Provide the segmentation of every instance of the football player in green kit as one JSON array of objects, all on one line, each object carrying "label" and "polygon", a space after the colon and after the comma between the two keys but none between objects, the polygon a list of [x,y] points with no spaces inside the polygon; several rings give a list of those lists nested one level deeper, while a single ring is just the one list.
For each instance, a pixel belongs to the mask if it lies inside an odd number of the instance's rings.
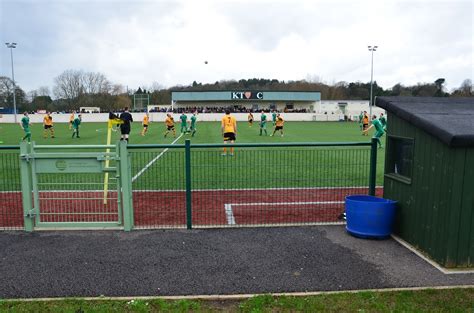
[{"label": "football player in green kit", "polygon": [[378,120],[376,115],[373,115],[372,117],[371,126],[367,128],[364,132],[364,133],[368,133],[368,132],[371,128],[375,128],[376,131],[373,137],[373,138],[377,138],[376,139],[380,149],[382,146],[380,139],[384,134],[385,132],[383,128],[382,123]]},{"label": "football player in green kit", "polygon": [[180,132],[183,134],[185,134],[187,131],[187,115],[184,113],[182,113],[180,117],[181,123],[181,128]]},{"label": "football player in green kit", "polygon": [[28,112],[24,112],[24,116],[21,120],[20,125],[24,131],[25,132],[25,136],[22,139],[22,141],[25,141],[26,138],[29,143],[31,140],[30,120],[28,116]]},{"label": "football player in green kit", "polygon": [[386,118],[385,117],[383,113],[381,113],[380,116],[379,120],[382,125],[384,131],[386,132],[387,124]]},{"label": "football player in green kit", "polygon": [[262,131],[266,132],[265,133],[265,135],[267,135],[267,131],[266,126],[267,118],[263,110],[262,110],[261,114],[260,129],[260,136],[262,136]]},{"label": "football player in green kit", "polygon": [[191,121],[191,123],[189,131],[191,132],[191,136],[194,137],[194,133],[195,134],[197,129],[196,128],[197,115],[196,112],[194,112],[190,119]]}]

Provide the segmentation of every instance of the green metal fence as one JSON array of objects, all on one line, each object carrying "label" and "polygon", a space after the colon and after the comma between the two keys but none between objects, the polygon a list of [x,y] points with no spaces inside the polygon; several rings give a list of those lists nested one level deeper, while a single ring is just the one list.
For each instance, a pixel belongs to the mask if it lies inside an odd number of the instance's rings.
[{"label": "green metal fence", "polygon": [[[129,230],[133,227],[150,229],[159,228],[240,227],[284,225],[304,225],[342,223],[337,217],[344,211],[344,197],[353,194],[381,194],[375,187],[377,150],[375,141],[363,143],[292,143],[270,144],[192,144],[188,139],[185,144],[171,145],[117,145],[117,153],[105,152],[113,146],[31,146],[29,152],[27,145],[23,145],[21,153],[16,146],[0,150],[1,191],[0,212],[0,228],[5,229],[24,229],[32,230],[36,227],[60,225],[67,227],[108,225]],[[80,169],[63,170],[62,166],[77,165],[77,162],[94,168],[84,171]],[[107,181],[107,204],[104,203],[104,172],[115,173]],[[222,155],[223,147],[234,149],[233,154]],[[109,168],[103,170],[104,159],[110,160]],[[20,189],[20,171],[24,185]]]},{"label": "green metal fence", "polygon": [[21,194],[21,184],[19,172],[20,172],[19,158],[20,146],[0,146],[0,230],[19,230],[23,229],[23,216]]},{"label": "green metal fence", "polygon": [[131,155],[133,200],[136,228],[217,227],[284,225],[297,225],[341,223],[338,217],[343,211],[345,195],[353,194],[376,194],[375,185],[376,145],[372,143],[298,143],[276,144],[234,144],[234,154],[222,156],[222,149],[227,146],[220,144],[191,144],[188,140],[185,145],[129,145],[128,149]]}]

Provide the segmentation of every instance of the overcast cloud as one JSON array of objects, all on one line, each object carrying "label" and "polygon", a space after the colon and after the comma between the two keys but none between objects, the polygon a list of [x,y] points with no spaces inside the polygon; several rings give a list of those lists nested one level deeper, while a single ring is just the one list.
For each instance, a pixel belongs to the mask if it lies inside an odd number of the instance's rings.
[{"label": "overcast cloud", "polygon": [[[111,1],[42,0],[36,1],[0,0],[0,42],[17,42],[18,46],[14,51],[15,79],[26,92],[42,86],[53,86],[54,77],[69,69],[101,72],[110,80],[133,89],[157,82],[165,87],[191,84],[194,80],[205,83],[225,80],[257,77],[284,80],[297,80],[317,77],[328,83],[343,81],[370,81],[370,54],[366,45],[379,45],[374,55],[374,79],[386,89],[398,83],[409,85],[419,82],[432,82],[441,77],[446,79],[448,90],[458,87],[465,78],[473,79],[473,44],[474,40],[473,19],[474,14],[472,1],[318,1],[314,0],[232,1]],[[0,52],[0,75],[11,77],[10,51],[4,45]]]}]

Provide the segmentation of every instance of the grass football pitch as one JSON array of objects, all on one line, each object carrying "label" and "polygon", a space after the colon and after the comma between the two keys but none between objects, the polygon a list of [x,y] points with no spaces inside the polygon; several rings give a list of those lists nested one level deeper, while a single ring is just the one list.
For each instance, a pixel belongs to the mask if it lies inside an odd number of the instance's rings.
[{"label": "grass football pitch", "polygon": [[[361,151],[369,147],[323,148],[328,151],[316,155],[308,152],[308,148],[236,148],[235,157],[221,157],[221,149],[201,149],[195,152],[192,159],[193,171],[193,188],[271,188],[276,176],[284,179],[286,187],[306,187],[310,184],[324,187],[327,180],[321,179],[316,182],[306,179],[292,179],[305,176],[307,172],[314,168],[320,171],[320,177],[343,177],[356,180],[360,172],[356,168],[363,165],[364,171],[368,168],[369,154]],[[371,137],[361,135],[359,124],[351,122],[286,122],[284,128],[284,137],[280,136],[279,132],[272,137],[273,127],[271,123],[266,124],[268,135],[259,136],[259,126],[256,122],[250,127],[247,122],[238,122],[237,143],[279,143],[302,142],[369,142]],[[132,150],[132,173],[136,189],[182,189],[184,180],[184,154],[182,149]],[[219,122],[198,122],[195,136],[179,133],[180,125],[176,122],[176,138],[170,133],[165,139],[163,135],[165,130],[164,123],[151,123],[145,136],[139,135],[143,127],[137,122],[132,125],[129,144],[182,144],[189,138],[192,144],[223,143]],[[71,138],[72,133],[67,123],[54,124],[55,138],[43,138],[43,125],[34,123],[31,128],[33,141],[38,145],[79,145],[106,144],[107,123],[92,123],[84,122],[80,128],[80,138]],[[17,145],[24,133],[18,124],[0,124],[0,139],[3,145]],[[377,186],[382,184],[385,149],[378,149],[377,170]],[[222,168],[234,168],[232,181],[222,179]],[[0,173],[12,172],[11,162],[1,162]],[[120,131],[112,132],[112,143],[119,139]],[[368,185],[365,177],[358,183],[353,182],[348,185]],[[333,185],[347,186],[344,181],[332,182]],[[4,191],[10,180],[1,182]],[[243,175],[242,172],[255,172],[255,175]],[[356,167],[351,173],[346,167]],[[385,147],[385,135],[381,141]],[[324,166],[330,162],[333,166]],[[347,164],[349,158],[354,159]],[[339,159],[341,166],[337,166]],[[97,175],[99,181],[101,176]]]}]

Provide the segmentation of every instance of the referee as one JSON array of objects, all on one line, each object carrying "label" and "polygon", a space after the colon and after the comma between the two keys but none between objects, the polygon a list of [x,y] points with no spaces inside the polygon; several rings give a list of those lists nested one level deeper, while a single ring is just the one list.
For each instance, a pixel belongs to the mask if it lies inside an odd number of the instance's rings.
[{"label": "referee", "polygon": [[133,122],[133,120],[132,116],[129,112],[129,111],[128,107],[125,107],[123,113],[121,113],[120,118],[123,122],[120,126],[121,134],[121,140],[126,140],[128,143],[129,139],[129,135],[131,130],[131,122]]}]

